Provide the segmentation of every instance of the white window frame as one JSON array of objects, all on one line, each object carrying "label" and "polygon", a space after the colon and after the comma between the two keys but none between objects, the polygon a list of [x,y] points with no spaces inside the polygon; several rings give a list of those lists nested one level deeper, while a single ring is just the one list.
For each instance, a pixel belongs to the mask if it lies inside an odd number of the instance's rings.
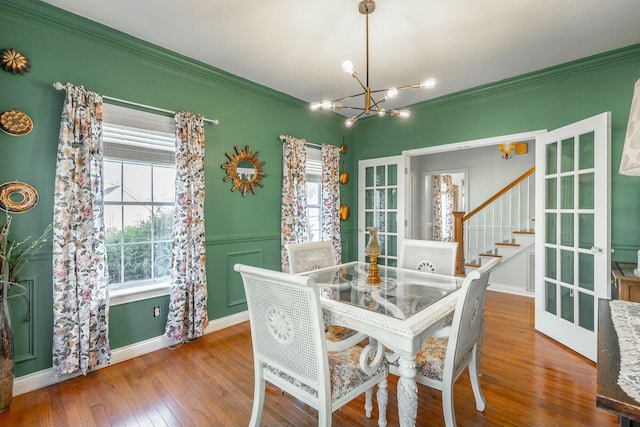
[{"label": "white window frame", "polygon": [[[305,176],[307,186],[311,183],[318,185],[318,204],[311,205],[307,196],[307,217],[309,225],[309,229],[307,231],[307,238],[309,242],[322,240],[322,227],[323,223],[322,210],[322,171],[321,150],[312,148],[307,150],[307,156]],[[313,234],[309,220],[310,218],[310,209],[317,208],[319,211],[318,238],[317,240],[312,240]]]},{"label": "white window frame", "polygon": [[[175,131],[173,118],[157,114],[105,103],[103,109],[104,161],[114,161],[126,163],[167,166],[175,155]],[[133,281],[109,286],[110,302],[111,306],[158,297],[169,294],[170,277]],[[115,127],[131,127],[148,131],[145,136],[138,139],[123,137],[128,142],[119,145],[117,133],[109,130]],[[143,205],[166,206],[172,203],[145,203]],[[120,206],[138,204],[134,202],[120,202],[115,204]],[[105,200],[105,206],[114,204]],[[159,135],[158,139],[154,139],[154,135]]]}]

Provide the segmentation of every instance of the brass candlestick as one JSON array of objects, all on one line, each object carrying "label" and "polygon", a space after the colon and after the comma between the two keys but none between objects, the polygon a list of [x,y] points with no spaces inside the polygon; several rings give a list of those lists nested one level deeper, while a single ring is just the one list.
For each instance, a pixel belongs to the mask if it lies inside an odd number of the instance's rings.
[{"label": "brass candlestick", "polygon": [[380,254],[381,251],[377,236],[378,229],[375,227],[367,227],[370,235],[369,241],[365,249],[365,253],[370,259],[370,265],[366,282],[370,284],[377,284],[381,283],[381,279],[378,272],[377,258]]}]

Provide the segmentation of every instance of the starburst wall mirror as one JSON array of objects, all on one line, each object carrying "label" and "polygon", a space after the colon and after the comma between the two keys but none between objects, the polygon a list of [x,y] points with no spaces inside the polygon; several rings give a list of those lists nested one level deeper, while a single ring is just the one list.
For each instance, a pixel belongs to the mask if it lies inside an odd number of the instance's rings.
[{"label": "starburst wall mirror", "polygon": [[226,154],[229,159],[228,163],[224,163],[221,167],[227,171],[224,181],[232,181],[232,186],[231,191],[239,190],[244,198],[249,190],[255,195],[255,186],[264,187],[261,179],[267,175],[263,172],[264,162],[259,162],[259,152],[252,153],[251,148],[247,145],[244,150],[235,145],[236,155],[228,152]]}]

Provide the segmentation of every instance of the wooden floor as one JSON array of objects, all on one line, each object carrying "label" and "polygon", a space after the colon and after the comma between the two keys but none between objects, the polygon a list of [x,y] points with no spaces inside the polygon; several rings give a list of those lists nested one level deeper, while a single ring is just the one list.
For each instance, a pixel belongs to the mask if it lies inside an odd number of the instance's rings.
[{"label": "wooden floor", "polygon": [[[253,393],[253,374],[250,329],[247,322],[209,335],[174,350],[161,350],[64,382],[14,397],[10,410],[0,416],[0,426],[247,426],[250,416]],[[481,383],[488,404],[484,413],[476,412],[468,375],[464,374],[456,384],[454,401],[458,426],[617,426],[616,416],[595,407],[596,369],[594,364],[533,330],[533,299],[495,292],[488,292],[485,312],[486,326]],[[269,426],[312,426],[317,424],[316,411],[269,385],[262,422]],[[444,426],[440,393],[419,385],[418,426]],[[333,414],[333,426],[377,426],[377,408],[372,419],[365,419],[363,411],[364,398],[360,397]],[[396,377],[390,375],[388,420],[389,426],[397,426]]]}]

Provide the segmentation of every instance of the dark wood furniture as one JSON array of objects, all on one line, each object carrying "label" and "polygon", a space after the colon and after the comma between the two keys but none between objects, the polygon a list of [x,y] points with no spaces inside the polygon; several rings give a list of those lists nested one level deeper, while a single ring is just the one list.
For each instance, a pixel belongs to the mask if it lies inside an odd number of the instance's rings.
[{"label": "dark wood furniture", "polygon": [[637,263],[621,262],[614,261],[612,264],[611,272],[616,290],[614,294],[614,298],[636,302],[640,302],[640,277],[634,275],[634,271],[637,267]]},{"label": "dark wood furniture", "polygon": [[618,415],[620,426],[625,427],[640,427],[640,403],[629,396],[620,388],[617,381],[620,367],[620,359],[618,339],[611,316],[609,301],[605,299],[599,299],[598,334],[598,353],[597,376],[596,406],[614,413]]}]

